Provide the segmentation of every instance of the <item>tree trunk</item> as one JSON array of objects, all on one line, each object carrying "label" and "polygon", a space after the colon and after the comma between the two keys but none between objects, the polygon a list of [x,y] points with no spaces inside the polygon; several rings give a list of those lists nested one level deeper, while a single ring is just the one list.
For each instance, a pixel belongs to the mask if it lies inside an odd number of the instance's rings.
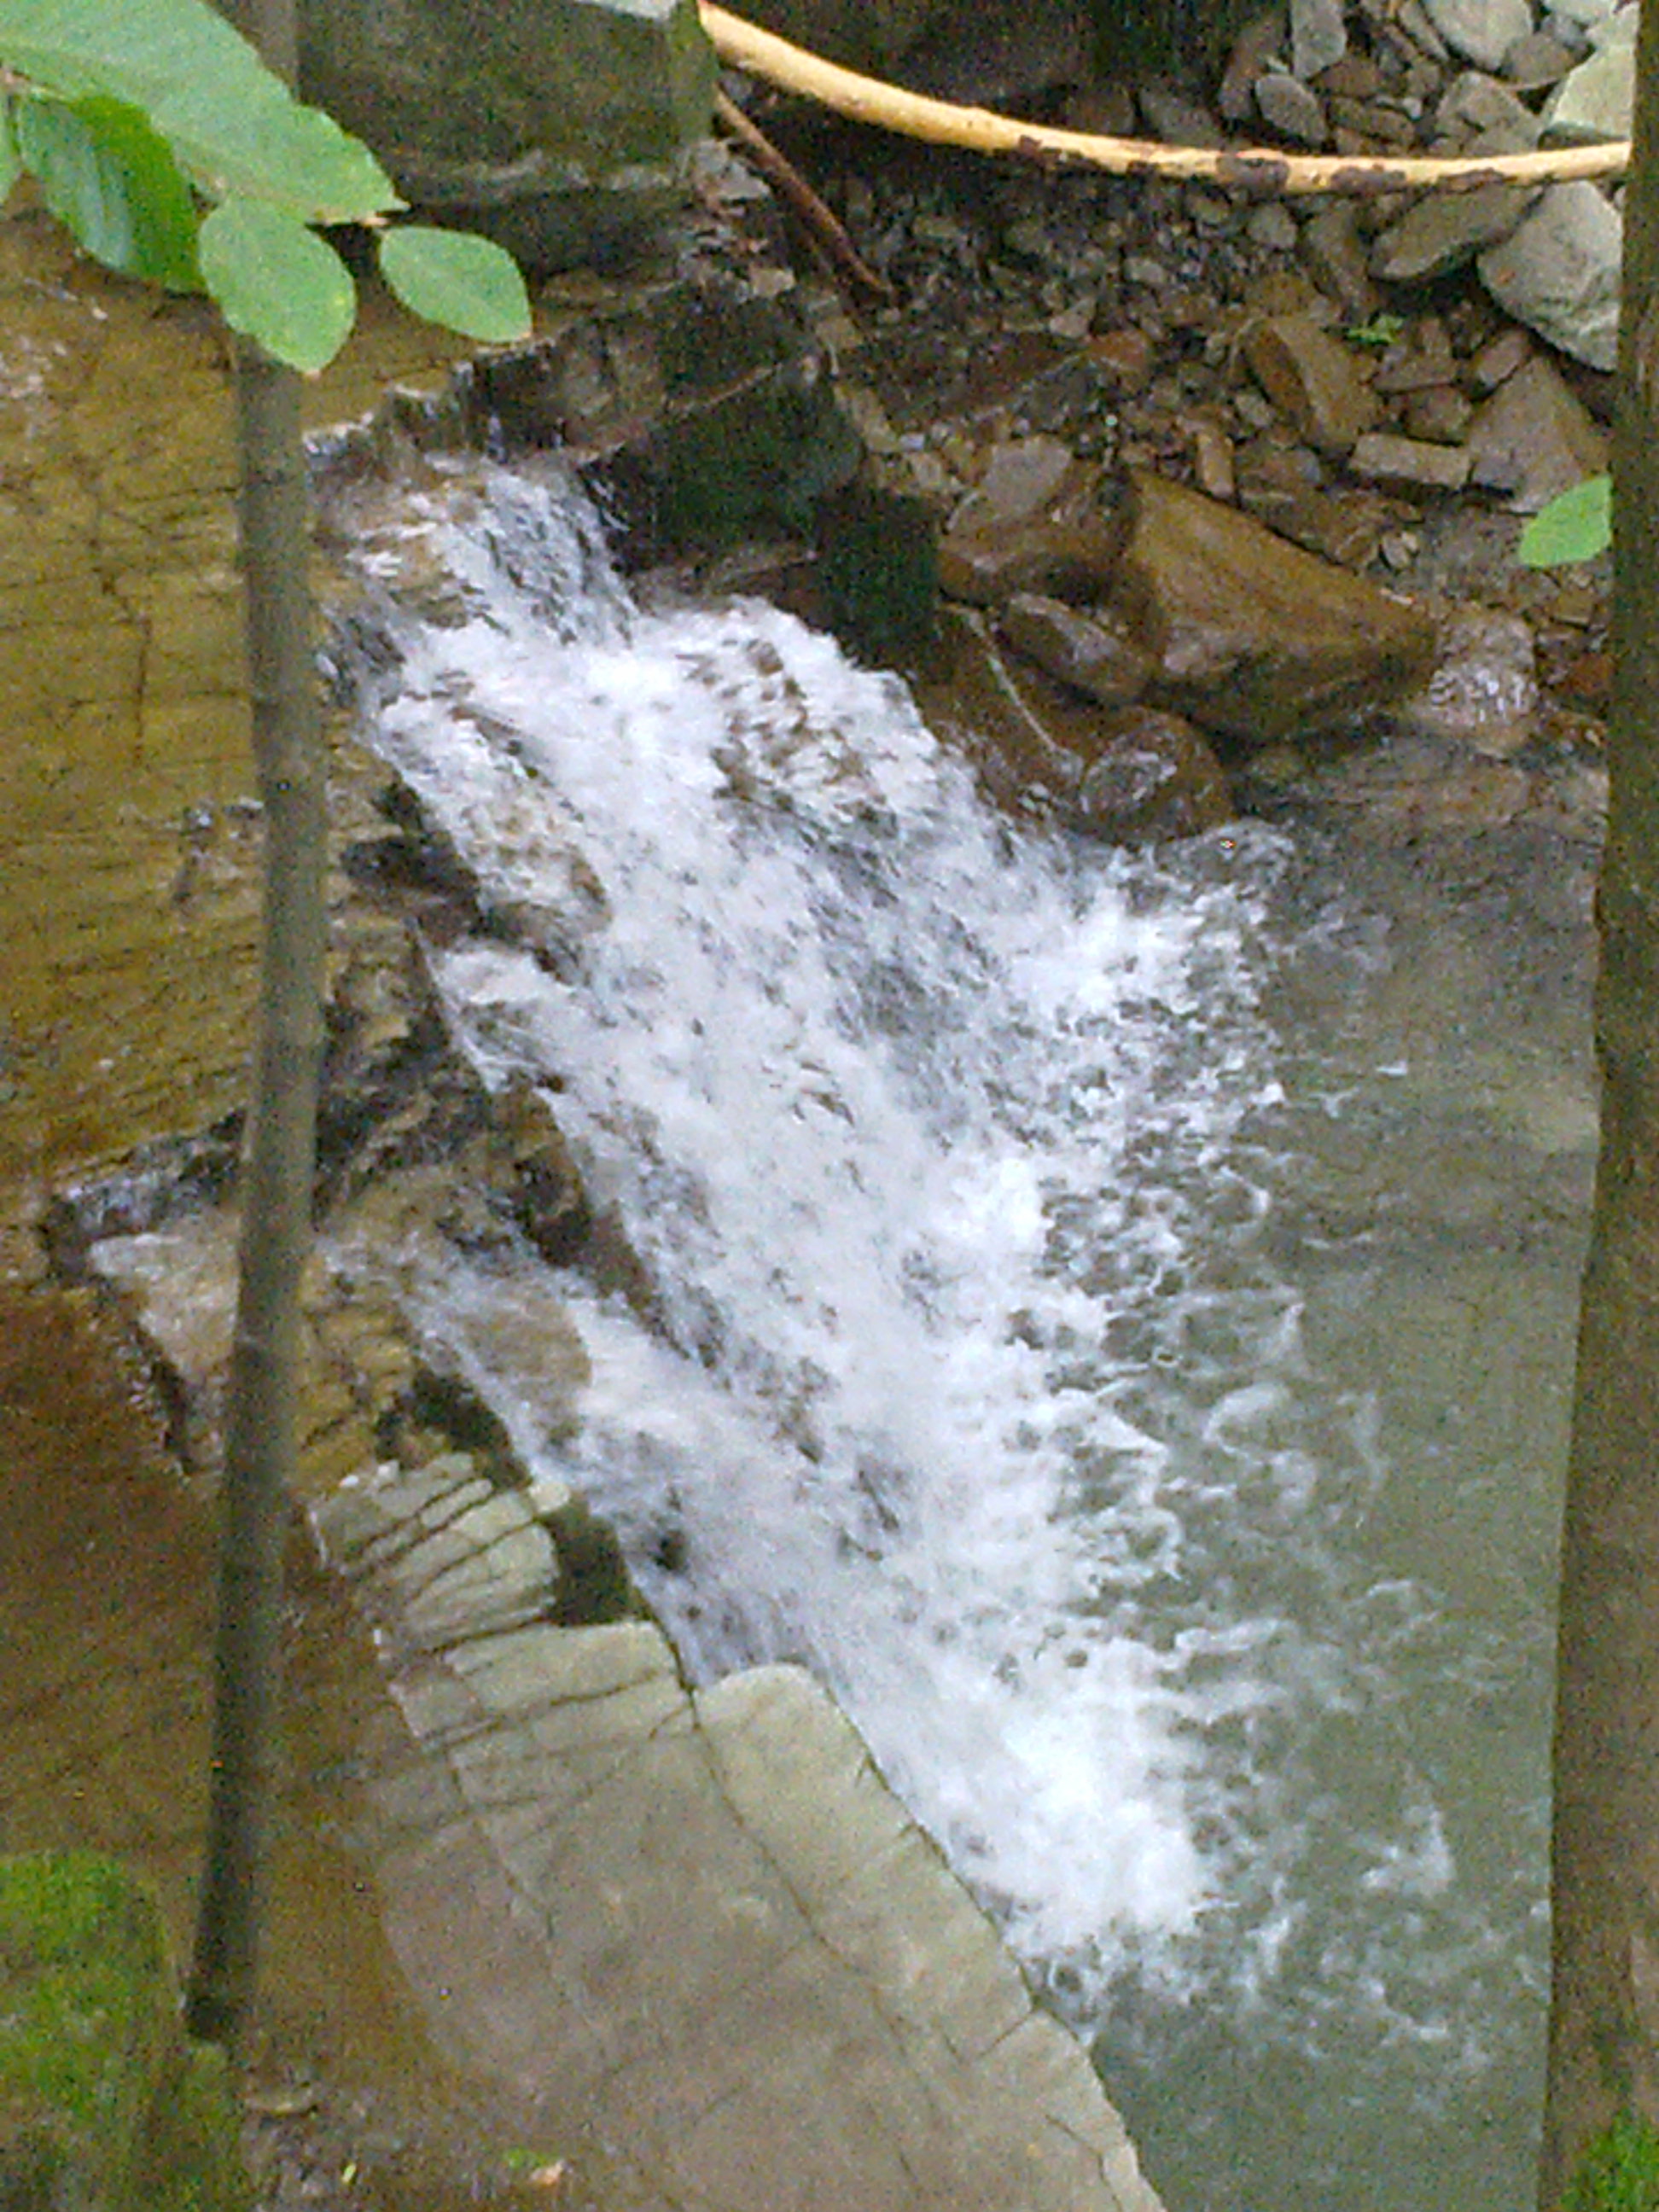
[{"label": "tree trunk", "polygon": [[[237,2041],[253,1991],[276,1754],[283,1540],[297,1451],[300,1350],[298,1291],[309,1247],[316,1098],[322,1054],[325,945],[326,795],[308,577],[308,510],[298,376],[246,343],[238,345],[235,376],[240,533],[255,760],[264,827],[261,983],[243,1177],[237,1311],[232,1354],[222,1501],[209,1836],[186,2011],[191,2033],[228,2045]],[[259,44],[270,62],[291,75],[293,9],[268,6]]]},{"label": "tree trunk", "polygon": [[1622,2112],[1659,2128],[1659,7],[1646,9],[1639,34],[1635,144],[1626,201],[1619,416],[1614,450],[1614,639],[1617,670],[1609,740],[1611,809],[1599,900],[1601,951],[1595,1022],[1602,1079],[1602,1123],[1591,1241],[1583,1287],[1577,1384],[1564,1535],[1555,1731],[1553,1857],[1553,1992],[1540,2203],[1552,2212],[1588,2144]]}]

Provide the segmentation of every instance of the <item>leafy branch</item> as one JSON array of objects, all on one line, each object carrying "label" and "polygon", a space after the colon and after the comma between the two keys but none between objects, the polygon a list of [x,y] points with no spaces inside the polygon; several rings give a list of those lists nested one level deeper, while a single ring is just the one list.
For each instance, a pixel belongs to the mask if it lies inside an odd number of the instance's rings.
[{"label": "leafy branch", "polygon": [[303,105],[206,0],[0,0],[0,199],[26,172],[36,179],[44,202],[87,252],[120,275],[211,297],[229,325],[284,365],[309,373],[321,369],[343,346],[355,322],[357,294],[350,270],[319,228],[358,224],[375,234],[380,272],[392,292],[415,313],[483,343],[504,343],[528,335],[532,319],[522,278],[509,255],[477,234],[389,222],[404,205],[370,149],[321,112]]}]

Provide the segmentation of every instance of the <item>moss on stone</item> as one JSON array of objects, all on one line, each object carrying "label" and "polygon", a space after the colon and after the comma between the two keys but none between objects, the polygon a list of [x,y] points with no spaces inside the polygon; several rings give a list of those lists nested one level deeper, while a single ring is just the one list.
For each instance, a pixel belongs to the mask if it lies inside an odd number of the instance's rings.
[{"label": "moss on stone", "polygon": [[1659,2212],[1659,2134],[1638,2117],[1625,2113],[1594,2139],[1578,2163],[1562,2202],[1562,2212]]},{"label": "moss on stone", "polygon": [[20,2212],[67,2204],[102,2212],[240,2212],[250,2197],[238,2150],[236,2110],[222,2057],[186,2043],[157,1905],[146,1887],[116,1862],[84,1851],[0,1858],[0,2199]]}]

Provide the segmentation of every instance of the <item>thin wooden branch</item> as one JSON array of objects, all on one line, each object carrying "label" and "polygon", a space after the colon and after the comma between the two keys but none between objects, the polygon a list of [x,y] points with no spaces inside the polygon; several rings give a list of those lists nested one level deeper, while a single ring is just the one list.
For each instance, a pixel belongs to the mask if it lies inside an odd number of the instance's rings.
[{"label": "thin wooden branch", "polygon": [[1504,155],[1407,157],[1297,154],[1262,147],[1215,150],[1072,131],[926,97],[834,64],[702,0],[701,17],[722,62],[852,119],[930,143],[1024,157],[1048,166],[1081,165],[1121,175],[1206,180],[1262,198],[1286,194],[1367,194],[1429,189],[1468,190],[1496,181],[1533,185],[1621,175],[1629,165],[1629,140]]},{"label": "thin wooden branch", "polygon": [[781,197],[836,270],[855,288],[890,305],[897,298],[892,285],[863,260],[839,219],[784,155],[723,90],[715,89],[714,113],[720,123],[739,144],[763,177]]}]

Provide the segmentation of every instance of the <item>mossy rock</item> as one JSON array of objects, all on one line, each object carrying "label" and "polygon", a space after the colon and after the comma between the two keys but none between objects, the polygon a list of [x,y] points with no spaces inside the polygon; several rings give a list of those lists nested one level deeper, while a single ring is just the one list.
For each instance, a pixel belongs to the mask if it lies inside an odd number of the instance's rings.
[{"label": "mossy rock", "polygon": [[185,2038],[158,1906],[145,1885],[117,1863],[87,1851],[0,1857],[0,2207],[6,2212],[245,2212],[252,2196],[239,2152],[237,2113],[222,2054]]}]

